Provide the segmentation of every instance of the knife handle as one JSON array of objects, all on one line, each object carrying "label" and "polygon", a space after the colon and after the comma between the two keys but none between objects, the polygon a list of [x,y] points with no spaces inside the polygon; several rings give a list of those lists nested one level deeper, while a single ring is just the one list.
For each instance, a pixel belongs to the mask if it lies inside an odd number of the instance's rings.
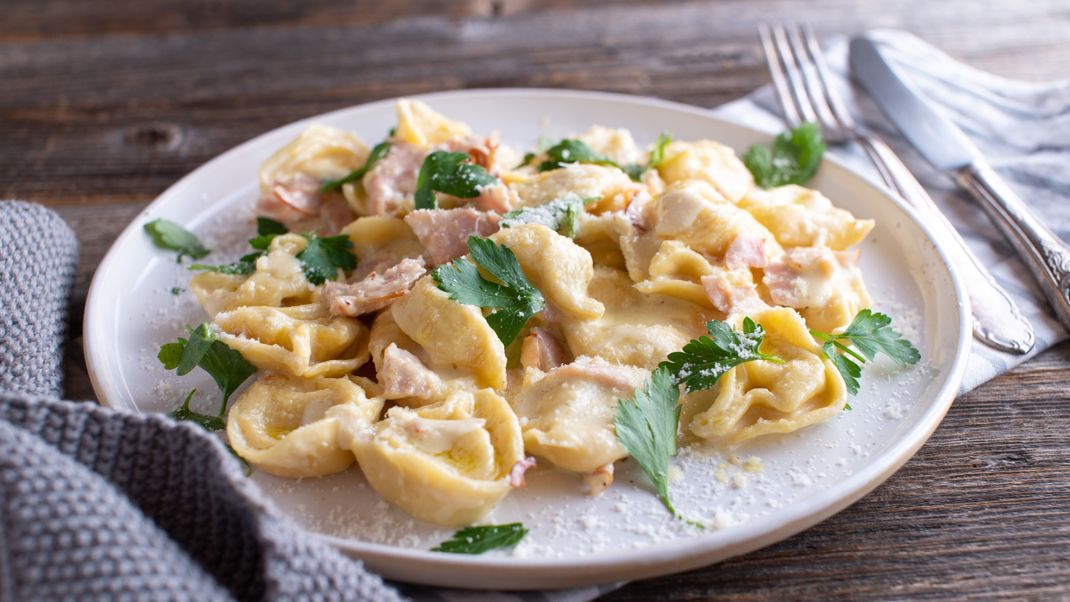
[{"label": "knife handle", "polygon": [[1032,325],[1021,313],[1015,301],[995,280],[908,168],[882,139],[874,135],[860,134],[857,140],[877,166],[882,179],[905,200],[920,213],[927,222],[934,227],[934,235],[943,242],[950,261],[958,270],[963,279],[970,300],[974,334],[977,339],[998,350],[1019,354],[1029,353],[1035,343],[1035,335]]},{"label": "knife handle", "polygon": [[1070,329],[1070,248],[1039,220],[1017,195],[984,160],[977,160],[955,172],[956,180],[980,202],[982,208],[1011,243],[1029,268],[1061,323]]}]

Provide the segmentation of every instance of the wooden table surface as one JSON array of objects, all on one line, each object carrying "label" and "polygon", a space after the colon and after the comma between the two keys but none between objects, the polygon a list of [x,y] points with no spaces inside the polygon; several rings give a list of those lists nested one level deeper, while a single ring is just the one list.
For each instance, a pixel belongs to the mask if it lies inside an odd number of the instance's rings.
[{"label": "wooden table surface", "polygon": [[[902,0],[734,0],[719,2],[472,0],[418,2],[154,0],[6,0],[0,30],[0,197],[37,201],[55,207],[76,229],[83,245],[75,296],[73,333],[80,332],[81,306],[94,268],[118,232],[154,195],[208,159],[265,130],[317,113],[381,98],[445,89],[510,86],[582,88],[651,95],[708,107],[738,97],[768,81],[755,30],[764,20],[808,20],[822,37],[875,27],[907,28],[973,65],[1005,75],[1036,80],[1070,75],[1070,5],[1064,0]],[[1063,344],[958,400],[935,435],[906,467],[852,508],[787,541],[716,566],[629,585],[607,597],[612,600],[758,599],[966,597],[1070,598],[1070,346]],[[69,395],[90,398],[77,336],[69,353]]]}]

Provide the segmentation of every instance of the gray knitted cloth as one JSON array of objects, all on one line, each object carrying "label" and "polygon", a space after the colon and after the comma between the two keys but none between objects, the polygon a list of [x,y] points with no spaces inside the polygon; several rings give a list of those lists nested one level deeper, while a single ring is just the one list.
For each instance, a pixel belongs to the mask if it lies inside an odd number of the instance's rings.
[{"label": "gray knitted cloth", "polygon": [[159,416],[139,416],[57,399],[62,389],[61,352],[68,295],[78,253],[75,235],[57,215],[40,206],[0,200],[0,601],[58,600],[401,600],[396,592],[359,564],[305,533],[267,502],[218,440],[188,423],[176,423]]}]

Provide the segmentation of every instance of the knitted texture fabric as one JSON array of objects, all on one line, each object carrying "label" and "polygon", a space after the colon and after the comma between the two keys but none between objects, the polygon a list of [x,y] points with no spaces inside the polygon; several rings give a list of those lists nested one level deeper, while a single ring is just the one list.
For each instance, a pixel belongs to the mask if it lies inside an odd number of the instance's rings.
[{"label": "knitted texture fabric", "polygon": [[15,201],[0,201],[3,205],[0,211],[0,359],[0,389],[58,396],[62,394],[62,377],[60,345],[65,331],[68,297],[75,270],[78,251],[77,240],[73,232],[58,215],[41,206]]},{"label": "knitted texture fabric", "polygon": [[0,275],[4,328],[0,345],[0,377],[6,392],[0,392],[0,600],[384,600],[402,599],[378,577],[297,526],[271,505],[217,438],[191,424],[110,410],[92,404],[63,401],[44,395],[59,392],[62,326],[77,251],[69,228],[51,211],[22,203],[0,202]]}]

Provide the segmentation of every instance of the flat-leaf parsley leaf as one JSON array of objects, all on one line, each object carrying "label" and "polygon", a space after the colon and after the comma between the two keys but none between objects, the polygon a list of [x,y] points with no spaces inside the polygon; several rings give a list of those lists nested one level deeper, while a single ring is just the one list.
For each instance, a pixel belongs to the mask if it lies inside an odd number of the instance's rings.
[{"label": "flat-leaf parsley leaf", "polygon": [[483,167],[471,162],[471,157],[465,153],[434,151],[425,158],[418,175],[415,202],[415,209],[433,209],[437,207],[436,191],[460,198],[476,198],[484,187],[495,184],[498,180]]},{"label": "flat-leaf parsley leaf", "polygon": [[[487,321],[506,347],[514,341],[529,319],[544,308],[545,302],[541,292],[529,282],[514,254],[509,248],[495,243],[489,239],[472,236],[468,240],[468,249],[475,264],[463,258],[459,258],[448,264],[436,267],[431,274],[439,289],[447,293],[456,302],[486,308],[496,308],[494,312],[486,316]],[[499,281],[486,280],[480,273],[477,265]]]},{"label": "flat-leaf parsley leaf", "polygon": [[255,249],[262,250],[266,250],[276,236],[288,233],[287,227],[283,224],[270,218],[259,216],[257,219],[257,236],[249,240],[249,244]]},{"label": "flat-leaf parsley leaf", "polygon": [[468,527],[458,531],[448,540],[431,549],[431,551],[464,554],[480,554],[493,549],[512,548],[526,536],[528,529],[518,522],[500,525],[488,525]]},{"label": "flat-leaf parsley leaf", "polygon": [[721,376],[734,367],[747,362],[757,360],[782,361],[773,356],[758,351],[764,339],[764,329],[748,317],[744,317],[742,334],[724,322],[713,320],[705,325],[710,336],[702,336],[687,343],[681,351],[670,353],[667,359],[661,365],[666,367],[672,375],[674,382],[685,385],[688,392],[712,388]]},{"label": "flat-leaf parsley leaf", "polygon": [[158,358],[167,370],[174,370],[181,376],[189,373],[195,367],[201,367],[215,382],[223,394],[218,416],[224,415],[231,394],[244,382],[258,370],[238,352],[219,340],[215,332],[205,322],[197,327],[189,330],[189,339],[179,338],[174,342],[163,345],[159,351]]},{"label": "flat-leaf parsley leaf", "polygon": [[822,140],[820,129],[815,123],[807,122],[788,132],[781,133],[775,140],[771,149],[763,145],[752,145],[744,155],[743,161],[761,188],[771,188],[791,184],[804,184],[814,176],[821,162],[826,146]]},{"label": "flat-leaf parsley leaf", "polygon": [[321,286],[326,280],[337,279],[339,270],[351,270],[357,267],[357,259],[351,251],[353,244],[347,235],[341,235],[330,237],[321,237],[313,233],[304,235],[308,241],[307,247],[295,257],[301,262],[304,274],[310,283]]},{"label": "flat-leaf parsley leaf", "polygon": [[182,256],[188,256],[194,259],[199,259],[209,254],[209,250],[202,245],[196,235],[177,224],[165,219],[156,219],[145,224],[144,229],[157,247],[178,252],[177,260],[181,260]]},{"label": "flat-leaf parsley leaf", "polygon": [[325,181],[321,186],[321,192],[326,192],[339,189],[345,184],[360,181],[368,171],[372,169],[378,162],[387,156],[391,147],[391,143],[387,140],[376,144],[371,150],[364,164],[350,173],[343,177],[338,179]]},{"label": "flat-leaf parsley leaf", "polygon": [[636,461],[654,484],[659,499],[674,516],[680,516],[669,497],[668,486],[669,459],[675,455],[677,450],[677,433],[681,407],[678,403],[679,397],[679,388],[668,368],[664,364],[656,368],[642,387],[636,390],[633,398],[619,401],[615,422],[616,438]]},{"label": "flat-leaf parsley leaf", "polygon": [[[621,164],[608,157],[597,152],[584,142],[578,139],[564,139],[545,151],[546,159],[537,165],[537,171],[542,172],[561,168],[569,164],[578,163],[602,165],[618,168],[635,181],[639,181],[643,173],[650,169],[655,167],[663,161],[665,148],[672,139],[670,135],[661,133],[652,149],[647,164],[633,163]],[[527,164],[531,159],[525,156],[525,161],[520,167]]]},{"label": "flat-leaf parsley leaf", "polygon": [[[811,330],[811,334],[822,342],[822,351],[834,364],[843,378],[849,392],[853,395],[859,392],[862,366],[868,361],[872,361],[879,353],[883,353],[901,366],[916,364],[920,359],[920,353],[912,343],[891,327],[891,318],[885,314],[864,309],[858,313],[844,332],[837,334],[832,334]],[[848,344],[856,349],[851,349]]]},{"label": "flat-leaf parsley leaf", "polygon": [[180,407],[167,414],[171,419],[182,421],[190,421],[195,423],[210,431],[217,431],[225,429],[225,425],[222,417],[203,414],[190,410],[189,406],[190,402],[197,392],[197,389],[192,389],[183,402]]}]

